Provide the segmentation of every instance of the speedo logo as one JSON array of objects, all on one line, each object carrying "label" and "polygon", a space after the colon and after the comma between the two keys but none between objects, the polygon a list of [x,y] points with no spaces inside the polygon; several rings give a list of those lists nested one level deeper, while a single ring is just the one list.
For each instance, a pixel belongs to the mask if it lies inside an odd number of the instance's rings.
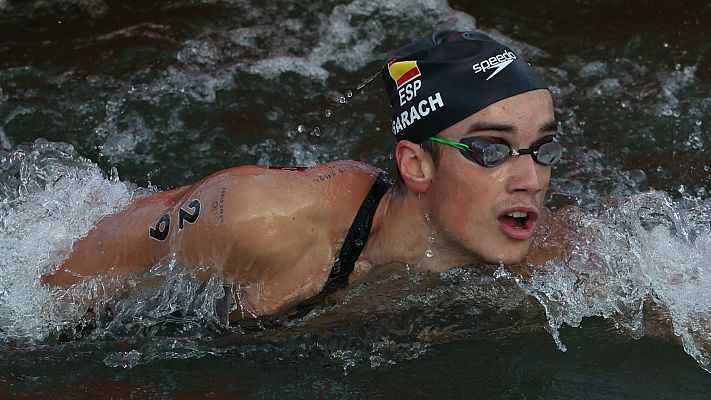
[{"label": "speedo logo", "polygon": [[484,72],[488,70],[496,68],[486,79],[487,81],[500,72],[505,68],[517,58],[515,54],[508,50],[506,50],[502,53],[491,57],[473,65],[474,73]]}]

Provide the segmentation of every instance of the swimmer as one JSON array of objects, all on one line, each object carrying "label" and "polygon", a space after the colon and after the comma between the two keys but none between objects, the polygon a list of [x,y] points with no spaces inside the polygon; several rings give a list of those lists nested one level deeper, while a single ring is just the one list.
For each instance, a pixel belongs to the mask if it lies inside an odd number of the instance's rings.
[{"label": "swimmer", "polygon": [[241,304],[233,306],[230,320],[282,313],[317,295],[336,292],[365,278],[380,266],[400,262],[418,270],[437,272],[468,264],[514,264],[551,255],[530,253],[532,240],[545,212],[543,204],[553,165],[561,158],[563,148],[556,140],[557,128],[551,94],[538,74],[514,51],[480,32],[436,31],[398,50],[383,66],[381,73],[393,111],[392,131],[396,140],[394,151],[398,174],[392,181],[384,171],[357,161],[337,161],[310,168],[270,168],[247,166],[222,170],[191,185],[136,199],[127,208],[98,222],[87,236],[77,241],[67,259],[51,274],[42,278],[46,284],[68,286],[93,276],[128,276],[148,271],[154,265],[172,259],[183,265],[219,266],[226,278],[239,284]]}]

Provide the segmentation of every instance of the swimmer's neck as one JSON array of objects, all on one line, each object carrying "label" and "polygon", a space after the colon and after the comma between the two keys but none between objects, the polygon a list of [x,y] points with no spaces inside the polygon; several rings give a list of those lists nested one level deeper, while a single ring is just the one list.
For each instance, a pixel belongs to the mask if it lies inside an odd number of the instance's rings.
[{"label": "swimmer's neck", "polygon": [[368,242],[361,256],[373,267],[393,263],[403,263],[415,270],[441,272],[455,266],[460,266],[473,263],[478,261],[475,256],[460,249],[449,246],[442,240],[442,234],[436,228],[435,224],[427,219],[431,214],[430,207],[423,198],[409,192],[402,196],[395,195],[392,186],[382,199],[377,208]]}]

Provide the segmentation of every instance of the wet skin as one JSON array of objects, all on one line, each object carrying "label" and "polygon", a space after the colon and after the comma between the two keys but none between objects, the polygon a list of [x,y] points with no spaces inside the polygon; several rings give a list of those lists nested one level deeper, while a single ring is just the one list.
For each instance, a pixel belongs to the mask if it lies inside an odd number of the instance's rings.
[{"label": "wet skin", "polygon": [[[526,257],[538,224],[545,195],[550,179],[551,167],[536,163],[530,155],[513,157],[490,169],[466,159],[456,148],[444,145],[438,167],[424,166],[429,171],[425,188],[413,184],[414,190],[421,192],[426,212],[430,214],[443,248],[439,251],[446,252],[463,263],[471,262],[473,257],[489,263],[517,263]],[[502,139],[513,149],[528,148],[541,139],[556,133],[556,127],[551,96],[547,90],[539,90],[525,93],[497,102],[459,122],[437,136],[452,141],[457,141],[464,137],[479,136]],[[512,211],[523,211],[529,213],[523,229],[510,226],[513,222],[504,215]]]},{"label": "wet skin", "polygon": [[[144,273],[157,263],[173,258],[185,266],[216,266],[229,280],[234,280],[241,302],[231,315],[231,319],[282,312],[315,295],[321,291],[352,220],[378,172],[371,166],[351,161],[339,161],[300,171],[275,170],[257,167],[239,167],[221,171],[189,186],[137,199],[124,210],[100,221],[86,237],[76,242],[72,252],[56,273],[45,277],[44,283],[67,286],[96,275],[129,276]],[[468,160],[454,148],[444,147],[439,166],[416,144],[402,140],[396,147],[396,158],[407,192],[396,197],[390,189],[378,205],[369,239],[350,278],[351,284],[365,278],[374,267],[391,263],[407,263],[420,270],[441,271],[456,266],[481,262],[517,263],[527,256],[552,169],[535,163],[529,155],[515,157],[494,168],[486,168]],[[546,90],[523,93],[496,103],[445,130],[438,136],[453,141],[473,135],[500,138],[516,149],[528,148],[541,138],[555,133],[552,100]],[[525,211],[530,216],[522,226],[516,227],[504,215],[512,211]],[[156,233],[166,229],[158,223],[165,214],[171,215],[171,225],[164,237]],[[199,217],[191,205],[197,199],[202,203]],[[182,229],[178,229],[178,219],[188,217]]]}]

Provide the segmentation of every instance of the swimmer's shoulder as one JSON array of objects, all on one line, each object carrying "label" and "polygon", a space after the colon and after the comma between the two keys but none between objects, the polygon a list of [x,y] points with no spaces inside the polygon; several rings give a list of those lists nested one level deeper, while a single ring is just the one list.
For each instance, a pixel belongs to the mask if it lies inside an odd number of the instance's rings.
[{"label": "swimmer's shoulder", "polygon": [[370,187],[380,171],[378,168],[362,162],[347,160],[341,160],[323,164],[305,171],[315,185],[325,183],[330,185],[348,187],[353,190],[357,190],[360,187]]},{"label": "swimmer's shoulder", "polygon": [[343,209],[349,209],[352,202],[354,207],[358,207],[381,171],[375,167],[365,163],[347,160],[339,160],[311,167],[277,167],[243,166],[218,171],[193,185],[190,196],[202,194],[212,200],[216,197],[250,214],[261,213],[267,214],[278,213],[282,214],[311,209],[316,213],[327,218],[331,212],[339,212]]},{"label": "swimmer's shoulder", "polygon": [[306,197],[317,197],[322,199],[326,196],[336,196],[348,191],[357,192],[364,187],[370,187],[381,170],[371,165],[361,162],[349,160],[340,160],[309,167],[246,166],[235,167],[219,171],[205,178],[196,185],[226,186],[228,190],[236,191],[241,193],[254,192],[261,196],[270,192],[278,197],[281,193],[288,194],[299,194]]},{"label": "swimmer's shoulder", "polygon": [[349,179],[372,179],[378,175],[381,170],[373,166],[363,162],[348,160],[338,160],[314,166],[297,166],[293,167],[273,166],[238,166],[221,170],[214,173],[202,179],[194,184],[198,186],[207,182],[218,180],[243,180],[271,178],[278,179],[278,178],[291,179],[296,183],[304,179],[314,179],[320,182],[338,177]]}]

